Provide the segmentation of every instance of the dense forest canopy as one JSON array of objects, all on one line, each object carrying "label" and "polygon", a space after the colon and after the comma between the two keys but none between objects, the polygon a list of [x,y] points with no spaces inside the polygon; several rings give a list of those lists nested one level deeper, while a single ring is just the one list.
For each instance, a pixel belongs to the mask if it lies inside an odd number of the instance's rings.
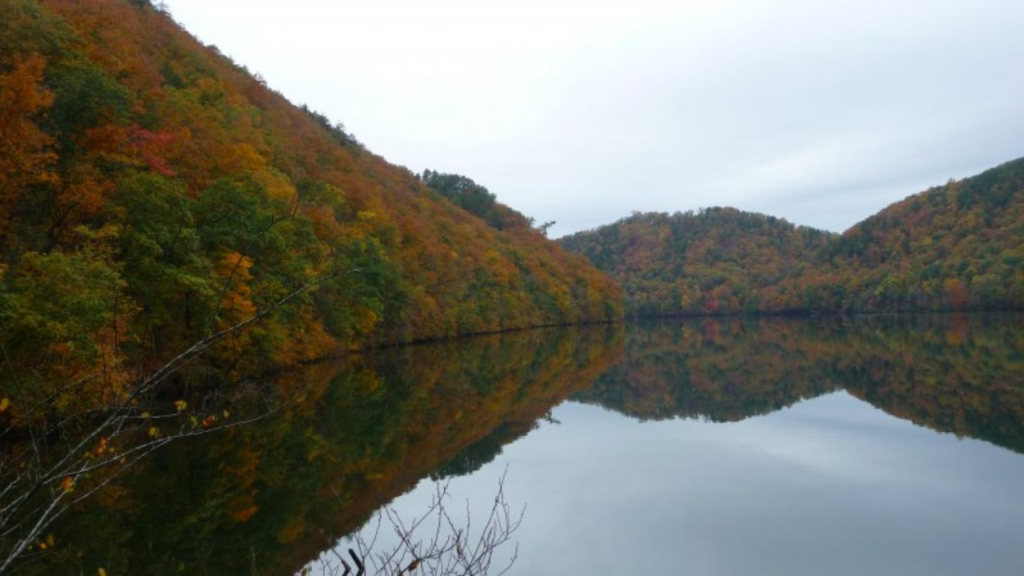
[{"label": "dense forest canopy", "polygon": [[258,317],[244,332],[228,334],[184,375],[239,375],[363,347],[541,325],[614,320],[626,309],[634,315],[1024,309],[1024,159],[918,194],[837,235],[725,207],[680,214],[641,214],[551,243],[545,237],[546,227],[500,203],[487,188],[464,176],[428,170],[418,175],[375,156],[341,125],[305,107],[295,107],[249,71],[184,32],[160,7],[126,0],[0,0],[0,339],[6,368],[0,377],[0,398],[16,410],[27,389],[41,393],[62,383],[83,381],[85,396],[112,394],[201,339]]},{"label": "dense forest canopy", "polygon": [[953,181],[898,202],[851,228],[820,254],[816,269],[799,280],[805,287],[806,305],[812,309],[875,310],[1018,310],[1024,308],[1024,159],[1018,159],[961,181]]},{"label": "dense forest canopy", "polygon": [[725,208],[710,208],[694,213],[640,213],[590,232],[579,233],[561,240],[563,246],[587,256],[599,267],[621,283],[626,293],[629,311],[642,315],[693,313],[731,313],[754,312],[779,305],[780,295],[773,289],[784,279],[800,273],[815,253],[831,240],[828,233],[794,225],[782,219]]},{"label": "dense forest canopy", "polygon": [[166,13],[147,2],[120,0],[0,0],[0,340],[11,364],[0,379],[0,396],[9,397],[13,373],[22,384],[43,386],[99,374],[96,385],[118,385],[174,356],[197,340],[267,310],[299,288],[330,279],[206,353],[202,365],[233,373],[269,368],[360,347],[532,326],[616,319],[620,314],[620,289],[584,259],[565,251],[479,187],[454,196],[444,182],[421,178],[372,154],[340,125],[304,107],[295,107],[256,76],[182,30]]},{"label": "dense forest canopy", "polygon": [[500,230],[517,228],[522,229],[529,228],[533,221],[518,212],[497,202],[496,196],[485,187],[464,176],[456,174],[450,174],[429,170],[425,170],[420,178],[429,187],[438,192],[454,204],[475,215],[482,219],[491,226]]},{"label": "dense forest canopy", "polygon": [[[130,467],[90,420],[115,406],[149,443],[164,434],[151,420],[176,418],[200,432],[222,421],[229,432],[159,454],[61,528],[84,542],[25,569],[40,574],[109,566],[136,573],[178,566],[203,573],[237,572],[248,565],[254,541],[276,569],[294,571],[365,521],[373,510],[430,474],[442,478],[468,473],[494,459],[505,444],[527,433],[556,405],[571,397],[645,419],[695,417],[732,422],[839,389],[922,424],[1024,451],[1018,424],[1023,408],[1020,380],[1020,322],[985,337],[957,316],[951,325],[868,325],[853,337],[819,326],[745,320],[639,332],[616,326],[480,338],[473,347],[452,343],[318,364],[272,380],[284,399],[279,419],[248,429],[220,405],[187,406],[218,383],[260,380],[243,377],[357,349],[530,327],[619,320],[626,311],[634,315],[1024,310],[1024,159],[909,197],[839,235],[725,207],[677,214],[646,213],[554,242],[545,237],[551,222],[539,226],[466,176],[428,170],[419,175],[377,157],[340,123],[285,99],[258,76],[183,31],[160,6],[145,0],[0,0],[0,419],[6,461],[25,462],[50,441],[76,459],[108,458]],[[72,474],[42,475],[26,492],[60,498],[107,482],[91,464]],[[173,372],[168,388],[147,387],[145,401],[167,411],[151,413],[133,393]],[[79,451],[66,422],[90,430]],[[922,357],[937,358],[934,370],[916,366]],[[215,559],[197,541],[221,545]]]},{"label": "dense forest canopy", "polygon": [[633,315],[984,310],[1024,310],[1024,162],[1022,158],[961,181],[953,181],[900,201],[839,235],[797,226],[780,219],[727,208],[714,208],[682,214],[637,214],[613,224],[560,239],[564,247],[584,255],[624,286],[628,311]]}]

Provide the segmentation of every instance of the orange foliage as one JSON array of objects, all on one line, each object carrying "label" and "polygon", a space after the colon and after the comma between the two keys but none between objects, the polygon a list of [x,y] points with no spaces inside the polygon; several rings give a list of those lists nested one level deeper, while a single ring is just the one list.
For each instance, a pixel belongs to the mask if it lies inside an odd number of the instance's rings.
[{"label": "orange foliage", "polygon": [[[53,96],[41,83],[45,68],[45,59],[36,55],[17,63],[10,73],[0,75],[0,214],[13,214],[18,201],[29,185],[54,181],[56,177],[52,170],[57,155],[50,149],[54,139],[42,131],[35,122],[35,116],[52,103]],[[13,233],[10,227],[14,222],[4,217],[0,222],[0,236]]]}]

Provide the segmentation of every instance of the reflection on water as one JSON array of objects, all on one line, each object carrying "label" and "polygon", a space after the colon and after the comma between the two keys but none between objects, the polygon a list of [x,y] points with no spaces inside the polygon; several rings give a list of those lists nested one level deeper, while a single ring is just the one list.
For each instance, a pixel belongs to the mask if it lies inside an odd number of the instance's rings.
[{"label": "reflection on water", "polygon": [[54,530],[61,545],[21,567],[26,574],[91,573],[100,565],[112,574],[195,574],[293,574],[361,525],[384,503],[415,515],[436,479],[452,479],[453,493],[484,505],[498,475],[509,467],[508,498],[529,504],[515,574],[628,573],[1012,573],[1024,516],[1024,318],[1011,316],[929,317],[908,318],[691,320],[632,325],[541,330],[403,348],[316,366],[283,377],[278,384],[303,391],[303,400],[269,421],[167,449]]},{"label": "reflection on water", "polygon": [[718,320],[663,322],[628,327],[624,358],[600,377],[594,386],[575,395],[580,402],[598,404],[643,421],[677,417],[707,419],[713,422],[731,422],[771,412],[835,390],[844,390],[897,417],[940,431],[981,439],[1024,453],[1024,318],[1017,316],[961,316],[932,316],[799,319]]},{"label": "reflection on water", "polygon": [[530,431],[536,421],[574,392],[590,385],[622,352],[622,332],[607,328],[539,330],[504,336],[489,336],[433,345],[406,347],[314,366],[283,378],[276,384],[305,392],[301,401],[270,420],[207,437],[204,441],[171,445],[141,465],[133,476],[54,529],[56,542],[64,543],[21,568],[27,574],[92,573],[104,566],[108,574],[164,574],[178,569],[190,574],[252,574],[286,574],[295,572],[339,538],[361,526],[377,507],[413,487],[420,479],[443,468],[468,472],[491,456],[466,449],[478,443],[499,447]]}]

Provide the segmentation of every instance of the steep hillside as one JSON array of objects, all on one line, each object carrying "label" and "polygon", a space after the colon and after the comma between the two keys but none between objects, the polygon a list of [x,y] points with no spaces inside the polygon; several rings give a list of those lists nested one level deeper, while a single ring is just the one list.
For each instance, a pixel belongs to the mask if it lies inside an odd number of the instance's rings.
[{"label": "steep hillside", "polygon": [[781,219],[724,208],[707,209],[695,214],[638,214],[608,226],[560,239],[563,246],[585,256],[624,285],[628,311],[634,315],[808,312],[841,312],[1003,310],[1024,310],[1024,162],[1022,158],[972,177],[914,195],[857,224],[841,236],[795,226]]},{"label": "steep hillside", "polygon": [[562,246],[586,256],[621,283],[626,293],[628,311],[639,315],[740,313],[784,308],[787,295],[778,291],[782,279],[802,274],[804,268],[830,240],[831,234],[804,227],[797,227],[782,219],[725,208],[712,208],[706,210],[669,215],[661,213],[636,214],[617,223],[561,239]]},{"label": "steep hillside", "polygon": [[526,229],[532,227],[532,220],[512,209],[497,202],[496,197],[485,187],[464,176],[456,174],[446,174],[426,169],[420,178],[426,185],[440,193],[452,203],[477,216],[496,229],[503,230]]},{"label": "steep hillside", "polygon": [[204,336],[253,316],[303,286],[329,279],[205,355],[204,365],[240,370],[281,365],[356,347],[547,324],[607,320],[620,316],[620,290],[581,257],[567,253],[524,221],[496,227],[430,188],[412,173],[371,153],[341,127],[306,109],[295,106],[213,48],[202,45],[146,0],[0,0],[0,342],[11,359],[0,386],[15,374],[21,382],[66,382],[89,374],[101,386],[127,380],[137,369],[155,366]]},{"label": "steep hillside", "polygon": [[894,204],[851,228],[822,252],[819,263],[798,283],[804,286],[806,308],[840,310],[1007,310],[1024,308],[1024,159],[1018,159],[962,181],[952,181]]}]

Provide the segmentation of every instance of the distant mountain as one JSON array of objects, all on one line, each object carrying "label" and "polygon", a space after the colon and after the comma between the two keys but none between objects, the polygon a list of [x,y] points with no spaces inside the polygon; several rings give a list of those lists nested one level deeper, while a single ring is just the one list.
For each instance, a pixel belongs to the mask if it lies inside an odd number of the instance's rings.
[{"label": "distant mountain", "polygon": [[1018,159],[969,178],[925,191],[894,204],[851,228],[822,251],[816,266],[799,279],[805,294],[805,306],[813,309],[869,310],[1003,310],[1024,308],[1024,159]]},{"label": "distant mountain", "polygon": [[628,311],[641,315],[682,314],[712,314],[752,312],[783,307],[786,295],[778,291],[785,278],[799,275],[834,238],[833,234],[809,228],[796,226],[782,219],[726,208],[710,208],[694,213],[640,213],[592,231],[574,234],[559,240],[567,249],[584,255],[624,286]]},{"label": "distant mountain", "polygon": [[201,338],[252,316],[302,286],[339,274],[205,355],[202,365],[262,369],[365,346],[542,325],[611,320],[621,316],[621,290],[584,259],[568,252],[533,228],[529,220],[488,196],[463,198],[371,153],[340,125],[304,107],[294,106],[255,75],[185,32],[157,6],[145,0],[0,0],[0,339],[13,364],[0,375],[0,398],[12,373],[32,382],[69,382],[87,374],[102,374],[104,383],[128,378],[120,371],[156,366]]},{"label": "distant mountain", "polygon": [[561,238],[562,246],[585,256],[624,286],[628,311],[635,315],[752,313],[998,310],[1024,310],[1024,162],[1022,158],[972,177],[923,192],[891,206],[839,235],[797,226],[776,218],[721,207],[682,214],[638,214],[607,226]]}]

